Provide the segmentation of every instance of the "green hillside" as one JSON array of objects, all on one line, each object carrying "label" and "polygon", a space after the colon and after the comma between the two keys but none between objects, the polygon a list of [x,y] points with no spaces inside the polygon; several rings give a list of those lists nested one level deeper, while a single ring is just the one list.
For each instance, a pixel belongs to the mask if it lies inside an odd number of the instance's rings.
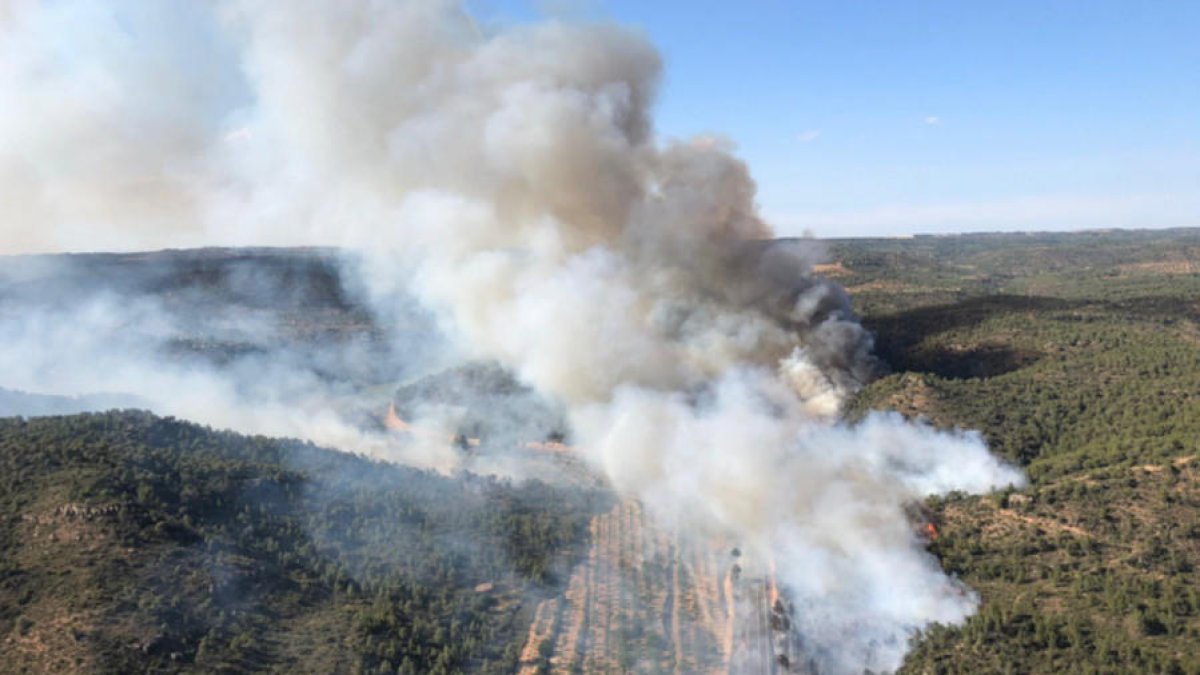
[{"label": "green hillside", "polygon": [[394,672],[513,671],[528,622],[528,601],[557,591],[562,571],[570,566],[598,496],[581,490],[561,491],[533,481],[516,487],[501,481],[468,476],[452,479],[287,441],[235,435],[134,411],[61,417],[0,419],[0,636],[0,670],[7,672]]},{"label": "green hillside", "polygon": [[1200,673],[1200,418],[1200,232],[1182,231],[1064,235],[997,235],[844,242],[835,246],[838,279],[851,289],[877,339],[877,350],[896,371],[862,391],[852,413],[888,407],[941,424],[981,429],[995,451],[1026,467],[1032,485],[1023,491],[987,498],[954,497],[933,503],[943,525],[933,549],[946,567],[979,592],[982,610],[961,629],[934,629],[919,642],[904,671],[914,673],[1146,672]]},{"label": "green hillside", "polygon": [[[282,440],[240,436],[137,411],[0,421],[0,672],[515,672],[537,600],[562,594],[567,573],[583,553],[590,517],[611,506],[600,492],[465,476],[450,478]],[[980,612],[960,628],[934,627],[915,639],[904,673],[1200,673],[1200,230],[980,236],[834,241],[824,272],[847,287],[891,372],[866,387],[849,406],[851,420],[873,409],[891,409],[944,426],[980,429],[996,452],[1021,465],[1031,478],[1029,488],[985,497],[951,496],[928,504],[940,531],[930,550],[980,596]],[[397,392],[397,399],[461,393],[432,381]],[[4,401],[46,411],[65,402],[8,391]],[[331,333],[360,314],[350,301],[325,319]],[[307,295],[287,310],[303,316]],[[151,279],[176,293],[180,281]]]}]

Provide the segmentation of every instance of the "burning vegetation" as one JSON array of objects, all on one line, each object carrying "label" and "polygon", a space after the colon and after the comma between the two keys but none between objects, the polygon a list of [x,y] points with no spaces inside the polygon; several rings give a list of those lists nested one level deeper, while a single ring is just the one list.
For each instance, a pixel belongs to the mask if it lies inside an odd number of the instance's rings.
[{"label": "burning vegetation", "polygon": [[[610,670],[621,594],[642,591],[636,584],[589,586],[623,571],[620,561],[658,562],[671,580],[661,610],[622,624],[649,634],[660,623],[677,669],[722,662],[754,669],[803,660],[773,647],[772,610],[783,605],[806,662],[834,675],[899,668],[911,635],[931,623],[960,624],[975,610],[974,599],[940,569],[911,531],[904,505],[948,492],[980,493],[1023,482],[1021,473],[990,455],[979,434],[944,431],[891,414],[870,414],[854,425],[840,420],[845,404],[882,370],[844,288],[815,270],[829,258],[821,242],[777,238],[758,211],[751,169],[719,137],[659,140],[652,115],[663,59],[642,33],[603,22],[545,21],[516,26],[483,25],[451,0],[314,0],[296,5],[241,0],[102,8],[69,0],[62,4],[18,3],[0,22],[4,45],[27,52],[0,76],[23,100],[2,123],[0,175],[30,177],[6,204],[6,216],[37,242],[72,241],[84,222],[93,247],[102,242],[242,241],[346,246],[351,286],[394,344],[388,353],[468,366],[402,386],[385,421],[412,441],[397,452],[394,435],[357,424],[365,389],[327,376],[353,362],[377,378],[369,347],[347,340],[330,352],[261,360],[222,341],[184,341],[175,348],[231,353],[212,370],[166,369],[135,347],[122,359],[88,359],[79,370],[95,381],[113,373],[145,382],[144,390],[248,431],[291,434],[443,472],[560,479],[563,472],[547,455],[575,458],[621,498],[636,502],[659,533],[597,558],[573,590],[563,658],[588,670]],[[737,541],[748,560],[722,611],[695,599],[726,572],[692,575],[710,541]],[[721,616],[737,616],[725,656],[701,638]],[[118,302],[100,317],[110,335],[131,322]],[[431,334],[405,333],[398,328],[414,313],[430,318]],[[606,547],[620,526],[601,519],[592,534]],[[236,326],[271,344],[270,330],[249,320]],[[75,59],[61,59],[62,34],[82,49]],[[19,335],[32,352],[44,349],[37,331]],[[372,638],[397,622],[380,613]],[[85,124],[62,110],[96,111]],[[153,307],[137,318],[154,326]]]}]

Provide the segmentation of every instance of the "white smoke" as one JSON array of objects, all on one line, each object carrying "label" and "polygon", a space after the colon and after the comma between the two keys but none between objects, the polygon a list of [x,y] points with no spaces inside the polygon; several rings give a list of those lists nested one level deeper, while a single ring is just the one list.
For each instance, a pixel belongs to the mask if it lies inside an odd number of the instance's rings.
[{"label": "white smoke", "polygon": [[[75,300],[67,299],[65,306],[19,307],[17,313],[0,312],[0,386],[22,391],[86,397],[99,393],[121,393],[123,407],[140,407],[210,425],[236,429],[244,433],[303,438],[324,445],[345,448],[383,458],[398,458],[400,450],[381,436],[347,422],[347,411],[331,407],[331,400],[352,406],[352,397],[324,381],[302,359],[330,357],[346,368],[350,359],[369,357],[346,348],[329,348],[329,355],[280,349],[256,358],[244,358],[224,368],[212,368],[194,359],[170,358],[162,353],[163,345],[182,334],[177,320],[153,299],[121,297],[107,292]],[[271,328],[244,320],[235,329],[270,341]]]},{"label": "white smoke", "polygon": [[782,582],[799,604],[798,626],[823,673],[896,669],[914,632],[931,622],[960,623],[975,607],[973,595],[943,574],[912,533],[902,509],[911,500],[955,490],[978,492],[1022,481],[1018,472],[992,459],[978,435],[945,433],[880,414],[853,428],[836,423],[841,404],[874,373],[869,337],[853,317],[844,291],[810,273],[821,252],[812,241],[770,245],[771,229],[758,217],[750,173],[720,138],[660,144],[650,121],[661,60],[643,35],[611,25],[547,22],[498,30],[476,24],[455,1],[233,0],[208,3],[9,3],[0,17],[0,179],[5,186],[0,234],[9,249],[85,249],[196,242],[333,244],[362,250],[368,257],[367,285],[381,302],[403,286],[419,294],[468,355],[498,360],[537,390],[566,406],[577,446],[622,491],[642,498],[662,519],[739,538],[763,557],[774,557]]}]

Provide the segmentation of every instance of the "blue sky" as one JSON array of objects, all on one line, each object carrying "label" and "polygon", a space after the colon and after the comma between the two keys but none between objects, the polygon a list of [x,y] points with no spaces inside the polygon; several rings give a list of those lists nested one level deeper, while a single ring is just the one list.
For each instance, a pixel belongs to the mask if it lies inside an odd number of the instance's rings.
[{"label": "blue sky", "polygon": [[574,3],[518,0],[475,0],[467,4],[485,21],[517,22],[545,12],[609,19],[644,30],[664,54],[665,70],[657,115],[659,135],[670,138],[715,132],[732,139],[758,179],[761,210],[782,234],[812,231],[821,236],[893,235],[917,232],[1125,227],[1200,226],[1200,1],[1111,2],[1103,1],[813,2],[758,0],[739,2],[632,0]]}]

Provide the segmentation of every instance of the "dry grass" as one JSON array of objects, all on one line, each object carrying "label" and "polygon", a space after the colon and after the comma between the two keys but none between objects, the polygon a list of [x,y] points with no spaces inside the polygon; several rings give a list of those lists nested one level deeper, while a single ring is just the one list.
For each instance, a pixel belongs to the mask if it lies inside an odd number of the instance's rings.
[{"label": "dry grass", "polygon": [[606,513],[594,517],[590,525],[591,540],[587,558],[574,569],[563,597],[539,605],[521,656],[523,674],[531,675],[544,665],[541,653],[548,640],[554,645],[546,665],[550,673],[648,671],[683,673],[727,672],[733,632],[732,591],[725,590],[729,564],[727,546],[701,546],[652,525],[640,504],[627,500]]},{"label": "dry grass", "polygon": [[1186,259],[1169,260],[1121,264],[1117,267],[1122,275],[1174,275],[1189,274],[1200,272],[1200,264]]}]

